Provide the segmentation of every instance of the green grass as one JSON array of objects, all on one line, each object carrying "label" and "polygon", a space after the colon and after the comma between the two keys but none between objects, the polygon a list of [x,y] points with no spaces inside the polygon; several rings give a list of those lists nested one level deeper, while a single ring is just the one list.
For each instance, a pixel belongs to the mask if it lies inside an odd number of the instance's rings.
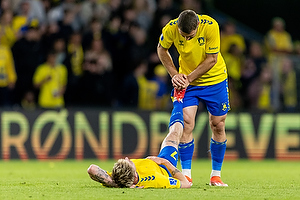
[{"label": "green grass", "polygon": [[111,170],[114,161],[85,160],[81,161],[70,160],[64,161],[24,161],[13,160],[5,162],[0,160],[0,199],[62,199],[130,199],[154,200],[158,199],[162,200],[171,199],[169,200],[185,199],[189,200],[198,199],[289,199],[300,199],[300,162],[281,162],[273,160],[257,161],[240,160],[238,161],[225,161],[223,166],[222,175],[222,180],[230,186],[226,188],[210,187],[208,184],[211,167],[209,160],[194,160],[192,174],[194,183],[191,189],[135,189],[105,188],[90,179],[86,171],[89,165],[93,163],[99,165],[106,170]]}]

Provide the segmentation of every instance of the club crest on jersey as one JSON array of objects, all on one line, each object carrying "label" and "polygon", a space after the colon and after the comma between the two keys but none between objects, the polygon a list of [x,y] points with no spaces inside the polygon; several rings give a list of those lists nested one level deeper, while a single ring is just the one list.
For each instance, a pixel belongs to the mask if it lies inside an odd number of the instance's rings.
[{"label": "club crest on jersey", "polygon": [[201,37],[197,38],[197,40],[200,46],[203,46],[205,44],[205,40],[204,37]]},{"label": "club crest on jersey", "polygon": [[179,40],[179,45],[183,46],[184,45],[182,40]]}]

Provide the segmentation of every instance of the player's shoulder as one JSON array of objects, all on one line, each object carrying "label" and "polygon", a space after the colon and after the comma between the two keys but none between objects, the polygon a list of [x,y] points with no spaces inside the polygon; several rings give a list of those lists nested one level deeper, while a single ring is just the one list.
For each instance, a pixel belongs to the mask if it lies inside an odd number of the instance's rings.
[{"label": "player's shoulder", "polygon": [[200,25],[215,25],[219,23],[212,17],[208,15],[200,15],[198,14],[199,21]]},{"label": "player's shoulder", "polygon": [[178,24],[178,18],[174,19],[173,19],[168,22],[165,26],[164,28],[169,30],[173,30],[174,29],[175,30],[178,26],[177,22]]}]

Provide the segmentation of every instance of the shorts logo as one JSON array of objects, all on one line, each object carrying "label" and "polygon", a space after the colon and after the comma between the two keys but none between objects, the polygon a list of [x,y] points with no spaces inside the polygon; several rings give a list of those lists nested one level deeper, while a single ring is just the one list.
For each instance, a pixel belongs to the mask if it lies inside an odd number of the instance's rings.
[{"label": "shorts logo", "polygon": [[226,103],[222,103],[222,111],[226,111],[228,107],[227,107]]},{"label": "shorts logo", "polygon": [[170,185],[177,185],[177,180],[173,179],[174,178],[169,178],[169,181]]}]

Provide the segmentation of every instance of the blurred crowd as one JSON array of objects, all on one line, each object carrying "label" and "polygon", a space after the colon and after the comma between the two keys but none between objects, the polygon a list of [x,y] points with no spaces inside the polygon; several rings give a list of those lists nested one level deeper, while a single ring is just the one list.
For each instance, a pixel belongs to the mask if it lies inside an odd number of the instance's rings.
[{"label": "blurred crowd", "polygon": [[[0,106],[8,108],[18,107],[28,110],[33,110],[37,108],[48,109],[57,109],[67,107],[135,108],[145,110],[167,110],[171,108],[170,95],[172,88],[169,75],[161,64],[156,53],[156,48],[162,27],[170,20],[177,17],[183,9],[192,9],[200,14],[210,14],[205,8],[205,1],[193,0],[1,0],[0,13]],[[289,34],[285,29],[285,21],[278,17],[273,19],[270,31],[266,33],[264,41],[255,41],[249,40],[237,32],[235,22],[230,20],[220,25],[221,31],[221,52],[227,64],[229,77],[230,99],[232,110],[237,111],[249,110],[276,111],[280,110],[293,111],[298,108],[297,69],[297,56],[300,56],[300,43],[294,42]],[[174,47],[169,50],[176,64],[178,55]]]}]

